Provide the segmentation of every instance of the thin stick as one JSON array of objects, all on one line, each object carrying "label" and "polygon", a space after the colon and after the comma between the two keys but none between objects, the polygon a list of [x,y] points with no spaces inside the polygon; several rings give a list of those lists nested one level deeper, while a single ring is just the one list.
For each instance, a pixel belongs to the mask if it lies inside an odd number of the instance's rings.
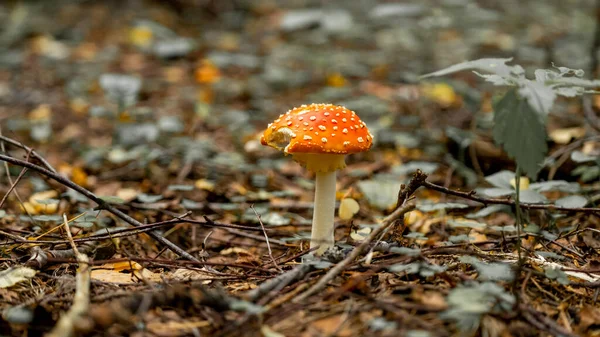
[{"label": "thin stick", "polygon": [[56,325],[47,336],[50,337],[70,337],[76,335],[76,326],[83,316],[87,315],[90,305],[90,282],[91,270],[89,264],[89,258],[84,254],[79,253],[72,237],[66,215],[67,214],[63,214],[64,225],[68,239],[77,259],[79,266],[76,276],[76,290],[72,305],[68,312],[61,316]]},{"label": "thin stick", "polygon": [[[31,156],[39,161],[49,170],[55,173],[57,172],[52,165],[48,162],[41,156],[35,151],[31,148],[14,139],[4,136],[2,134],[1,127],[0,130],[0,140],[7,143],[20,148],[31,154]],[[3,152],[6,152],[4,148],[5,147],[2,148]]]},{"label": "thin stick", "polygon": [[367,249],[372,241],[376,239],[379,235],[381,233],[394,223],[396,219],[403,217],[408,212],[416,207],[412,204],[406,204],[396,210],[382,221],[381,225],[374,230],[359,246],[355,247],[351,253],[343,260],[330,270],[314,285],[305,292],[299,295],[293,302],[299,302],[324,289],[328,282],[332,280],[357,258],[361,253]]},{"label": "thin stick", "polygon": [[[432,183],[428,181],[424,181],[422,186],[439,192],[475,201],[485,205],[492,204],[501,204],[514,206],[516,201],[509,199],[491,198],[487,198],[476,196],[474,192],[463,192],[454,190]],[[554,210],[558,211],[596,213],[600,213],[600,208],[585,207],[577,208],[558,206],[551,204],[521,203],[520,202],[520,207],[526,209],[541,209]]]},{"label": "thin stick", "polygon": [[[104,209],[118,217],[124,221],[135,227],[139,227],[145,225],[136,220],[100,198],[90,191],[76,184],[70,180],[56,173],[37,165],[2,154],[0,154],[0,160],[31,169],[64,185],[78,192],[98,204],[100,209]],[[148,233],[153,238],[169,248],[172,251],[178,255],[192,261],[199,262],[199,260],[156,232],[153,231]]]},{"label": "thin stick", "polygon": [[268,236],[266,232],[265,228],[260,215],[255,209],[253,205],[250,206],[251,210],[252,209],[256,216],[258,220],[263,231],[263,232],[268,250],[268,253],[275,268],[279,270],[280,272],[284,272],[283,271],[278,265],[275,258],[273,256]]}]

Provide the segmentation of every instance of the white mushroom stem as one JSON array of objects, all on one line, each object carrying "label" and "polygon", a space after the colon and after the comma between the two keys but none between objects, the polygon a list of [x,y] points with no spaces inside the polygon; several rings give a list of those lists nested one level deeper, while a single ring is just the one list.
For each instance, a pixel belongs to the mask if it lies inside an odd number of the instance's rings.
[{"label": "white mushroom stem", "polygon": [[320,246],[316,253],[318,256],[334,245],[334,220],[335,206],[336,184],[336,170],[329,172],[316,172],[316,179],[314,208],[310,248]]}]

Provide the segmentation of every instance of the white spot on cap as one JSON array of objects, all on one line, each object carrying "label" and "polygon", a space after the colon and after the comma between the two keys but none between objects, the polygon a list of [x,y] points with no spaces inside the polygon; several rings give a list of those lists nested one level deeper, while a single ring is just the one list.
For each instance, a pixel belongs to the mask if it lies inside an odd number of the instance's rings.
[{"label": "white spot on cap", "polygon": [[335,124],[338,123],[336,119],[332,119],[331,122]]},{"label": "white spot on cap", "polygon": [[327,130],[326,129],[326,127],[322,125],[319,125],[318,128],[323,131]]},{"label": "white spot on cap", "polygon": [[312,137],[307,135],[304,135],[303,140],[312,140]]},{"label": "white spot on cap", "polygon": [[347,122],[347,119],[346,118],[342,118],[342,122],[345,122],[343,123]]},{"label": "white spot on cap", "polygon": [[350,143],[349,141],[344,141],[343,144],[343,146],[347,146],[351,144]]},{"label": "white spot on cap", "polygon": [[307,122],[303,122],[304,127],[305,126],[308,126],[310,124]]},{"label": "white spot on cap", "polygon": [[328,112],[324,112],[324,116],[328,116],[331,114]]},{"label": "white spot on cap", "polygon": [[297,118],[299,119],[298,120],[302,121],[302,120],[305,118],[301,116]]},{"label": "white spot on cap", "polygon": [[345,134],[349,133],[348,132],[348,129],[346,128],[345,128],[341,131]]},{"label": "white spot on cap", "polygon": [[293,125],[292,124],[292,121],[288,121],[287,124],[289,126]]},{"label": "white spot on cap", "polygon": [[316,116],[311,116],[310,119],[311,121],[315,121],[317,119]]},{"label": "white spot on cap", "polygon": [[359,143],[362,143],[364,141],[362,137],[358,137],[358,139],[357,139]]},{"label": "white spot on cap", "polygon": [[321,137],[321,141],[324,143],[327,143],[327,138],[323,137],[322,139]]},{"label": "white spot on cap", "polygon": [[335,131],[338,130],[338,126],[333,126],[333,130]]}]

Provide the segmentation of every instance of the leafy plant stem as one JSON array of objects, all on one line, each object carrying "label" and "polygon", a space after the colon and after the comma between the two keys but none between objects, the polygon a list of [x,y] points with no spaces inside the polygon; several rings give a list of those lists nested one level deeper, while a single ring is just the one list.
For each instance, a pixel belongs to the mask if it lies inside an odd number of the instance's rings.
[{"label": "leafy plant stem", "polygon": [[522,221],[522,217],[520,205],[520,187],[521,169],[517,164],[515,175],[515,188],[516,192],[515,199],[515,205],[516,221],[515,225],[517,232],[517,256],[518,254],[517,269],[515,275],[514,281],[512,286],[516,301],[515,302],[517,306],[519,302],[519,293],[517,285],[521,271],[523,266],[522,247],[521,243]]}]

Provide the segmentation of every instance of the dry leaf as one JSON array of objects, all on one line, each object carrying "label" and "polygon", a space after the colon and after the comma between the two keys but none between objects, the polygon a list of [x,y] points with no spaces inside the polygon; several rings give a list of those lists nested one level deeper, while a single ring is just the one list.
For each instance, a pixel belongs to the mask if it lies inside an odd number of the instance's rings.
[{"label": "dry leaf", "polygon": [[554,130],[549,133],[549,137],[557,144],[567,144],[573,139],[577,139],[581,138],[585,136],[586,130],[582,127],[574,127],[568,128],[558,129]]},{"label": "dry leaf", "polygon": [[25,281],[34,277],[36,273],[34,269],[27,267],[15,267],[13,268],[9,268],[5,270],[0,272],[0,288],[6,288],[11,287],[20,282]]},{"label": "dry leaf", "polygon": [[364,227],[357,230],[353,230],[350,234],[350,236],[353,240],[358,241],[362,241],[366,239],[368,237],[372,230],[370,227]]},{"label": "dry leaf", "polygon": [[210,321],[188,321],[180,322],[169,320],[170,321],[162,322],[154,321],[147,323],[146,327],[149,332],[155,335],[160,336],[177,336],[190,335],[192,330],[196,329],[210,326]]},{"label": "dry leaf", "polygon": [[[171,272],[165,276],[166,279],[176,281],[195,281],[213,277],[215,276],[209,273],[198,270],[194,270],[188,269],[180,268],[172,272]],[[209,284],[213,281],[209,280],[204,280],[202,284]]]},{"label": "dry leaf", "polygon": [[348,220],[350,219],[359,211],[360,207],[357,201],[352,198],[345,198],[341,200],[338,213],[340,218],[343,220]]},{"label": "dry leaf", "polygon": [[111,264],[107,264],[94,268],[91,272],[91,278],[105,282],[112,283],[137,283],[139,279],[145,279],[143,280],[158,282],[162,281],[160,274],[157,274],[144,268],[139,263],[131,261],[124,261]]}]

